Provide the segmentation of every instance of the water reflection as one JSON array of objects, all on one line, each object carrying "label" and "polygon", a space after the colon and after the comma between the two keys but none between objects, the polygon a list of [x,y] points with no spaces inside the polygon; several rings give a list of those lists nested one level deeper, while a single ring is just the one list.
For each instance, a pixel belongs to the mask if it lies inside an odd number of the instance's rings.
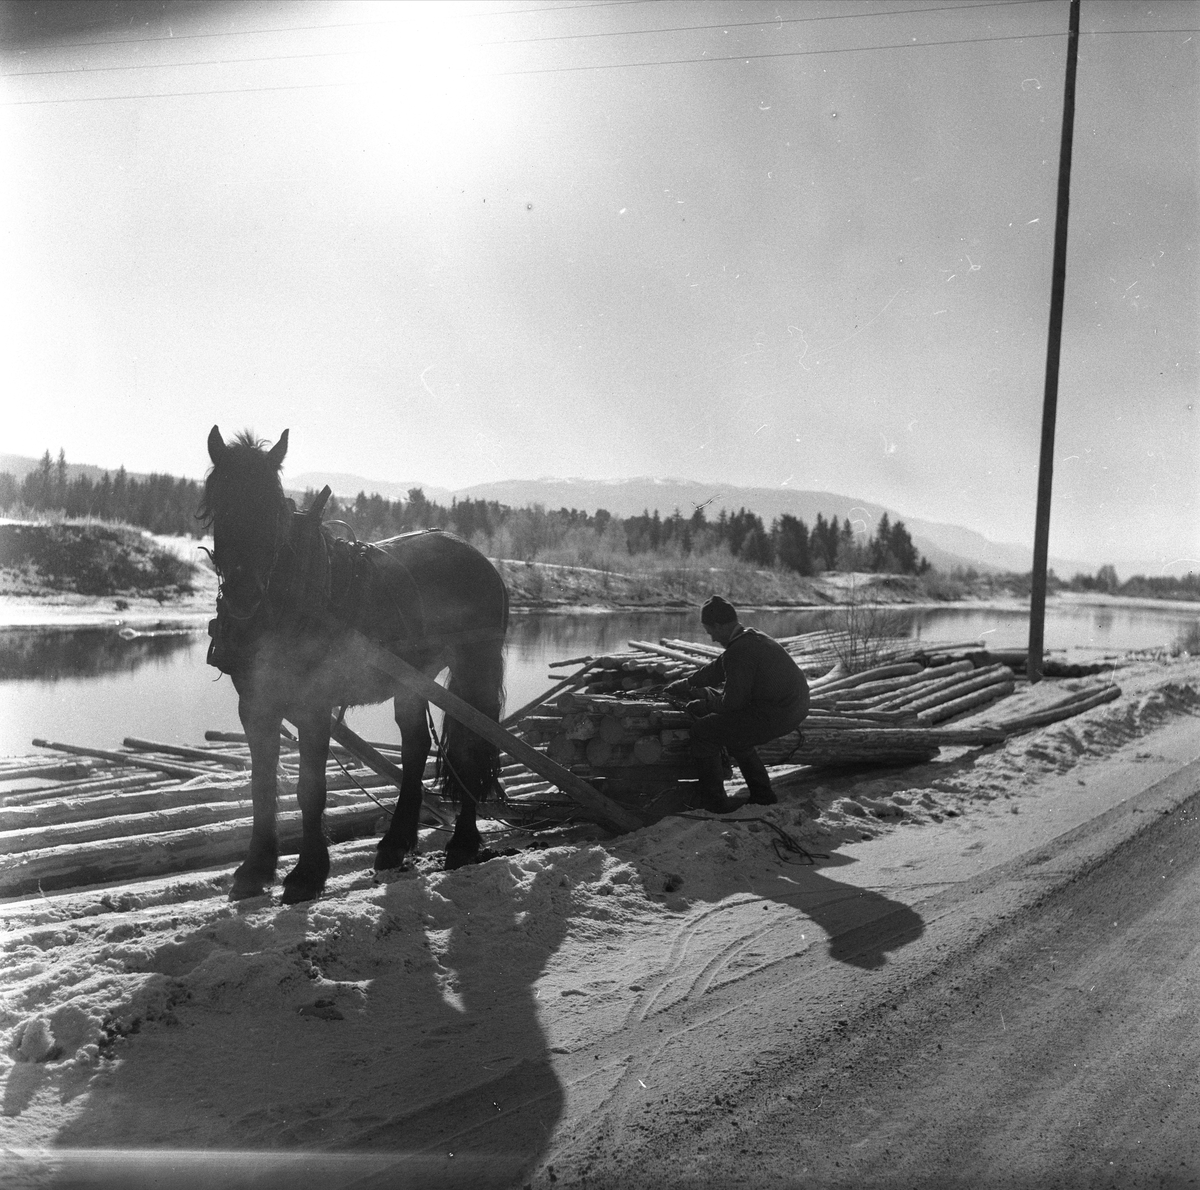
[{"label": "water reflection", "polygon": [[31,680],[50,682],[71,678],[84,678],[133,671],[150,662],[162,661],[190,648],[195,633],[174,632],[123,638],[115,628],[99,628],[66,631],[16,630],[0,632],[0,680]]}]

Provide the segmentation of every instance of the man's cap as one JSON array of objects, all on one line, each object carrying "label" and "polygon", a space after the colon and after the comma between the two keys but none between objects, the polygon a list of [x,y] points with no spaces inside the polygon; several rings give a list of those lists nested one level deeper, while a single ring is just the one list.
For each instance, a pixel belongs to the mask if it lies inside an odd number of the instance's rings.
[{"label": "man's cap", "polygon": [[712,595],[703,605],[701,612],[701,622],[716,624],[735,622],[737,618],[737,612],[734,606],[719,595]]}]

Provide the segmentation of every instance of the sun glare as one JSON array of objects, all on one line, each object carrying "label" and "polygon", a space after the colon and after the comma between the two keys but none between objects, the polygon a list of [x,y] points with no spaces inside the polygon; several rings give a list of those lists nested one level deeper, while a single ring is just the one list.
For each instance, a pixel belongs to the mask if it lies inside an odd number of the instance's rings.
[{"label": "sun glare", "polygon": [[363,61],[363,86],[356,94],[370,138],[376,147],[414,153],[431,165],[449,161],[481,143],[495,123],[495,107],[488,102],[490,69],[479,43],[479,32],[470,19],[472,6],[422,0],[389,1],[372,7],[374,13],[384,12],[386,18],[372,33],[373,48]]}]

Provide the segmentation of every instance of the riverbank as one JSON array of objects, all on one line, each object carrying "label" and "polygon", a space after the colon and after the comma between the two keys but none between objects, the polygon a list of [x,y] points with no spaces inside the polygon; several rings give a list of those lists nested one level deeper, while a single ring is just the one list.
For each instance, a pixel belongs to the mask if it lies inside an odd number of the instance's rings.
[{"label": "riverbank", "polygon": [[[697,610],[708,594],[721,593],[741,609],[771,612],[828,610],[839,617],[874,608],[872,614],[886,619],[889,610],[965,607],[1017,611],[1028,607],[1027,581],[1019,576],[974,575],[966,579],[929,573],[923,576],[833,572],[807,577],[776,570],[758,570],[737,562],[724,567],[658,562],[639,570],[644,559],[631,559],[629,571],[544,562],[492,559],[507,584],[513,613],[564,615]],[[55,545],[63,527],[53,522],[35,526],[10,522],[0,525],[14,541],[35,527],[40,541],[30,556],[20,556],[7,537],[0,561],[0,629],[112,629],[139,631],[205,628],[215,611],[218,582],[207,553],[212,539],[157,535],[98,524],[85,525],[88,549],[77,558]],[[1048,606],[1146,609],[1200,615],[1200,603],[1060,590],[1049,595]],[[108,594],[95,593],[102,585],[95,574],[71,574],[66,567],[95,567],[102,545],[115,576],[107,580]],[[40,573],[36,561],[46,561],[47,573]],[[121,575],[138,581],[119,586]],[[170,573],[170,581],[152,581]]]}]

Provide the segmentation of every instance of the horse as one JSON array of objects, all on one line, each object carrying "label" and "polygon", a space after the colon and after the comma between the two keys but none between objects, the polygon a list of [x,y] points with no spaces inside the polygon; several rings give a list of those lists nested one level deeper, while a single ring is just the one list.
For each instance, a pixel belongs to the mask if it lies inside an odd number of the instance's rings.
[{"label": "horse", "polygon": [[[296,903],[318,898],[329,875],[329,852],[321,824],[326,802],[326,766],[334,710],[392,700],[402,743],[402,780],[390,824],[377,845],[375,870],[397,868],[417,845],[424,770],[432,747],[426,699],[370,664],[372,647],[387,649],[431,677],[449,667],[449,690],[497,722],[504,697],[504,645],[509,612],[506,584],[486,557],[464,540],[442,529],[421,530],[369,544],[345,541],[320,521],[328,489],[303,512],[285,495],[279,475],[288,446],[287,429],[272,447],[245,432],[227,444],[215,424],[206,440],[212,466],[206,478],[198,517],[213,529],[211,559],[219,581],[216,618],[210,624],[209,662],[231,677],[238,699],[238,713],[250,745],[253,822],[248,852],[232,878],[231,901],[264,894],[274,881],[278,852],[276,825],[277,769],[283,720],[298,728],[299,766],[297,795],[303,819],[299,860],[283,881],[283,902]],[[460,804],[444,865],[451,869],[477,861],[481,846],[475,810],[499,784],[499,750],[447,714],[438,759],[443,791]]]}]

